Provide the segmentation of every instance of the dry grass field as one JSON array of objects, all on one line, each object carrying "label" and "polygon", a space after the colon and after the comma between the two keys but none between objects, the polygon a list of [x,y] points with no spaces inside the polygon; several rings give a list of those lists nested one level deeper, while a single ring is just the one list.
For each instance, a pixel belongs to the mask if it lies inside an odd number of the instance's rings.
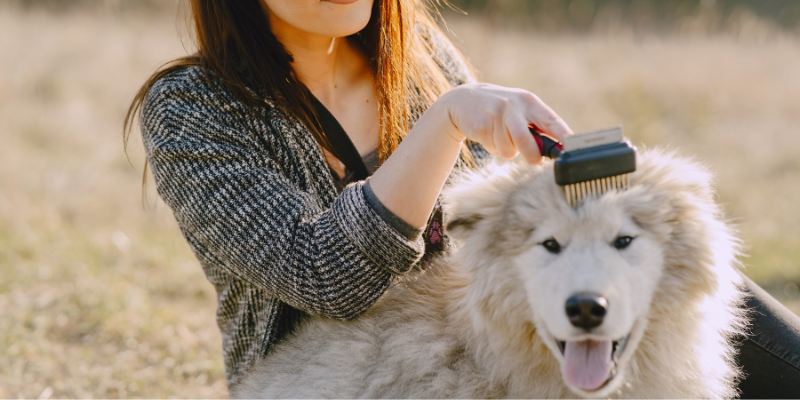
[{"label": "dry grass field", "polygon": [[[0,299],[0,398],[73,397],[226,397],[220,337],[214,321],[215,295],[166,208],[151,190],[143,203],[140,185],[143,157],[138,137],[133,137],[129,163],[122,149],[121,128],[124,112],[139,86],[158,64],[187,52],[177,34],[174,13],[72,13],[57,15],[0,6]],[[448,19],[460,45],[487,82],[528,88],[549,103],[577,132],[621,123],[639,147],[667,146],[706,162],[717,174],[720,199],[748,246],[747,273],[797,312],[800,277],[800,107],[800,39],[778,35],[650,36],[623,32],[589,36],[547,36],[525,31],[500,31],[477,20],[462,17]]]}]

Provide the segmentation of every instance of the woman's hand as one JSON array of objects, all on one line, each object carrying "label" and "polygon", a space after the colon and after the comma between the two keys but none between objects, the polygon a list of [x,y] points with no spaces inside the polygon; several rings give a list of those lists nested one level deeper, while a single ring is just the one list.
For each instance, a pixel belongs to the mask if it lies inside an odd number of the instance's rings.
[{"label": "woman's hand", "polygon": [[560,140],[572,133],[565,123],[535,95],[520,89],[512,89],[486,84],[467,84],[453,89],[441,96],[419,119],[394,152],[370,178],[371,189],[381,203],[393,213],[413,226],[424,227],[441,189],[459,156],[463,139],[468,138],[479,143],[490,153],[510,159],[521,152],[528,163],[538,163],[542,160],[536,142],[528,129],[528,124],[534,124],[544,132]]},{"label": "woman's hand", "polygon": [[562,140],[567,135],[573,134],[570,129],[559,116],[535,95],[527,91],[482,83],[474,83],[456,87],[440,97],[429,111],[436,108],[447,111],[452,127],[447,133],[459,142],[467,138],[481,144],[489,153],[509,159],[521,153],[527,162],[534,164],[541,162],[541,156],[537,145],[528,128],[529,124],[533,124],[545,133]]}]

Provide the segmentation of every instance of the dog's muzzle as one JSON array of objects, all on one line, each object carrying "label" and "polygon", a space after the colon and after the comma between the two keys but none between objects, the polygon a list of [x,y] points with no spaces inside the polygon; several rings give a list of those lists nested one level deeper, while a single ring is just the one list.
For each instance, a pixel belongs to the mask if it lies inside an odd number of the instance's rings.
[{"label": "dog's muzzle", "polygon": [[[595,391],[601,388],[615,376],[617,362],[627,342],[628,336],[618,341],[607,340],[595,340],[557,341],[564,358],[562,366],[562,374],[567,383],[582,390],[589,391]],[[567,300],[565,306],[565,312],[571,324],[576,327],[588,332],[602,324],[607,311],[608,303],[604,297],[593,293],[578,293]]]}]

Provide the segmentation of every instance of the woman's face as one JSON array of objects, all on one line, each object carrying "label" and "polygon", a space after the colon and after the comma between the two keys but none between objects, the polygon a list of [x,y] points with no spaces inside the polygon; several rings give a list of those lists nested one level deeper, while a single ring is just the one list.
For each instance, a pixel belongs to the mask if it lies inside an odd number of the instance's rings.
[{"label": "woman's face", "polygon": [[294,28],[305,32],[327,37],[343,37],[357,33],[365,27],[370,19],[373,0],[262,0],[262,4],[266,6],[275,31],[279,24],[286,24]]}]

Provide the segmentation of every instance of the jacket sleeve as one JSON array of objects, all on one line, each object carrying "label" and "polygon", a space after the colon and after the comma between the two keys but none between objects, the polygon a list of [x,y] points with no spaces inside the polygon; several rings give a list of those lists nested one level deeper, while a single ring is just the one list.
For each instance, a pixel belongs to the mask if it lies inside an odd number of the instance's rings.
[{"label": "jacket sleeve", "polygon": [[323,208],[321,198],[310,189],[301,190],[283,174],[277,160],[259,144],[259,136],[267,132],[248,132],[247,115],[241,113],[242,105],[219,91],[211,90],[186,77],[190,72],[180,72],[163,77],[152,88],[145,102],[142,113],[143,141],[159,194],[172,209],[183,233],[201,262],[218,266],[239,278],[264,289],[291,306],[314,314],[341,319],[355,318],[371,306],[390,284],[393,275],[405,273],[421,257],[424,247],[422,239],[410,240],[391,227],[370,208],[365,199],[362,184],[349,185],[328,208]]}]

